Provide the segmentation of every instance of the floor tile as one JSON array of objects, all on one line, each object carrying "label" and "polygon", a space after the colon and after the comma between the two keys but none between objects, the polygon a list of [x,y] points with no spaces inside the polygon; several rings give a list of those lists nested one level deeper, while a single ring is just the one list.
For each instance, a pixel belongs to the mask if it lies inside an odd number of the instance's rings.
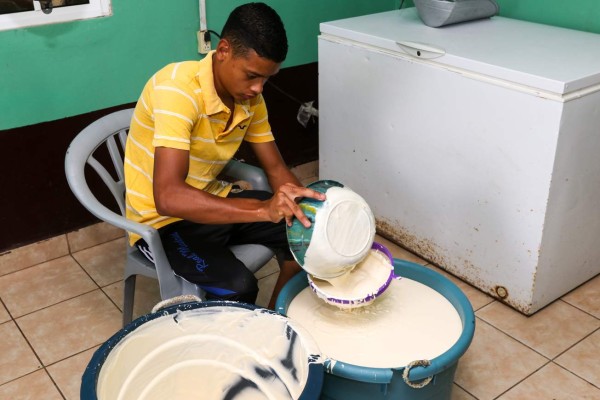
[{"label": "floor tile", "polygon": [[98,345],[105,341],[121,328],[122,314],[100,289],[58,304],[17,319],[16,321],[31,344],[36,353],[46,366]]},{"label": "floor tile", "polygon": [[13,272],[69,254],[69,251],[65,235],[61,235],[56,237],[12,250],[0,254],[0,276]]},{"label": "floor tile", "polygon": [[63,398],[45,370],[39,370],[21,378],[0,386],[0,399],[21,400],[62,400]]},{"label": "floor tile", "polygon": [[495,302],[477,311],[476,315],[499,329],[550,359],[555,357],[588,335],[600,326],[600,320],[594,318],[580,310],[564,302],[559,300],[528,317],[499,302]]},{"label": "floor tile", "polygon": [[572,305],[600,319],[600,275],[584,284],[562,297],[563,300]]},{"label": "floor tile", "polygon": [[105,222],[101,222],[67,234],[69,248],[72,253],[110,241],[124,236],[125,232],[121,229],[113,226]]},{"label": "floor tile", "polygon": [[376,235],[374,240],[379,243],[387,247],[395,258],[412,262],[417,264],[424,265],[428,264],[428,261],[422,259],[416,255],[401,247],[387,239],[379,235]]},{"label": "floor tile", "polygon": [[258,282],[259,292],[257,297],[256,304],[261,307],[267,307],[271,298],[273,291],[274,286],[278,278],[279,274],[278,272],[261,279]]},{"label": "floor tile", "polygon": [[14,318],[18,317],[93,290],[97,287],[71,256],[66,256],[0,277],[0,294],[4,303]]},{"label": "floor tile", "polygon": [[492,400],[509,389],[544,365],[548,360],[485,322],[477,319],[474,339],[464,356],[459,360],[457,372],[455,378],[455,382],[479,400]]},{"label": "floor tile", "polygon": [[505,394],[499,397],[498,400],[538,400],[542,399],[563,400],[600,400],[600,390],[592,385],[553,363],[549,363],[530,377],[516,386]]},{"label": "floor tile", "polygon": [[98,346],[83,352],[47,367],[48,372],[59,388],[66,400],[79,400],[80,398],[81,379],[86,368],[91,358],[96,350],[100,347]]},{"label": "floor tile", "polygon": [[2,323],[7,321],[11,319],[11,318],[8,312],[2,303],[0,301],[0,323]]},{"label": "floor tile", "polygon": [[478,400],[460,387],[454,383],[451,395],[451,400]]},{"label": "floor tile", "polygon": [[[95,349],[121,328],[122,287],[125,236],[122,231],[103,222],[78,231],[0,254],[0,399],[79,399],[81,376]],[[600,400],[600,276],[592,279],[532,316],[526,317],[497,301],[490,296],[378,235],[375,240],[387,246],[395,257],[426,266],[451,279],[467,296],[478,315],[475,338],[466,354],[461,358],[450,400]],[[157,280],[140,276],[137,281],[134,317],[148,313],[161,300]],[[259,283],[258,305],[267,307],[279,270],[275,258],[256,273]],[[318,179],[318,162],[295,169],[305,185]],[[70,247],[74,260],[67,257]],[[17,320],[12,322],[9,310]]]},{"label": "floor tile", "polygon": [[[10,321],[0,324],[0,361],[0,385],[9,381],[25,375],[34,371],[42,367],[39,361],[14,322]],[[2,399],[10,397],[0,397]]]},{"label": "floor tile", "polygon": [[74,253],[73,256],[78,263],[82,266],[96,283],[102,287],[119,281],[123,279],[126,259],[126,239],[124,237],[105,243]]},{"label": "floor tile", "polygon": [[556,359],[555,362],[598,387],[600,387],[600,330],[598,330],[574,346]]},{"label": "floor tile", "polygon": [[[133,317],[134,319],[140,316],[151,312],[152,308],[161,301],[159,286],[157,280],[143,276],[138,276],[136,279],[136,287],[135,291]],[[118,307],[121,311],[123,306],[123,282],[121,281],[114,284],[106,286],[103,289],[106,293]]]}]

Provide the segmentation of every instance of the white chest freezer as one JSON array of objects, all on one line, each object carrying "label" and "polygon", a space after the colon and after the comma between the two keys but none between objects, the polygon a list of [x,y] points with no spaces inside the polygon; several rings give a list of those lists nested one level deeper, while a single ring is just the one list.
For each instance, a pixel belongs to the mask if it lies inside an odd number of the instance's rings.
[{"label": "white chest freezer", "polygon": [[320,177],[341,181],[366,198],[375,213],[379,232],[526,314],[531,314],[600,272],[600,35],[498,17],[440,28],[425,27],[413,8],[330,22],[322,24],[319,40]]}]

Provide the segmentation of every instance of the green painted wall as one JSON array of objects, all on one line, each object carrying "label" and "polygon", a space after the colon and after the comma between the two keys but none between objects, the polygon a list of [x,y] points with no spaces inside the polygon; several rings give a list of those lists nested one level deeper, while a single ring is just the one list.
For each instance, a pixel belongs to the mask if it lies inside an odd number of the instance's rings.
[{"label": "green painted wall", "polygon": [[[67,117],[135,101],[146,79],[156,70],[169,62],[197,58],[195,33],[198,29],[198,2],[194,0],[163,1],[159,0],[113,0],[114,15],[110,17],[34,28],[0,32],[0,130],[33,124]],[[400,0],[265,0],[280,13],[286,25],[290,41],[290,53],[284,67],[299,65],[316,61],[318,24],[324,21],[389,10],[398,7]],[[600,0],[498,0],[503,16],[600,33]],[[209,28],[219,32],[231,8],[247,1],[225,0],[206,0]],[[412,6],[412,0],[406,0],[404,6]]]},{"label": "green painted wall", "polygon": [[596,0],[497,0],[500,8],[500,15],[505,17],[518,19],[590,32],[600,33],[600,1]]},{"label": "green painted wall", "polygon": [[[109,17],[26,29],[0,32],[0,110],[0,130],[59,119],[135,101],[145,82],[157,69],[170,62],[198,58],[196,36],[199,24],[198,0],[113,0],[113,16]],[[317,55],[316,39],[319,22],[394,9],[396,0],[267,0],[266,2],[279,12],[287,28],[290,44],[290,53],[284,66],[294,66],[316,61]],[[231,9],[248,1],[221,0],[206,0],[209,29],[220,31]]]}]

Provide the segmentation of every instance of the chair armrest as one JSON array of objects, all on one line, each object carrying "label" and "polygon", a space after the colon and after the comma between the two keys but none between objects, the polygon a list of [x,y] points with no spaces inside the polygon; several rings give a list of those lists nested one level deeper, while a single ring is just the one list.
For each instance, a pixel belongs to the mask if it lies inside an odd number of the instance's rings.
[{"label": "chair armrest", "polygon": [[254,190],[262,190],[272,192],[266,175],[261,168],[235,160],[231,160],[223,169],[222,173],[237,180],[243,180],[249,182]]}]

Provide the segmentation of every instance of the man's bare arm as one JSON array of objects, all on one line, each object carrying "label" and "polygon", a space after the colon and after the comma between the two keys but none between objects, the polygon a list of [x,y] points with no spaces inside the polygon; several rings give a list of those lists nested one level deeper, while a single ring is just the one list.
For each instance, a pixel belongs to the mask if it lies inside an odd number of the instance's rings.
[{"label": "man's bare arm", "polygon": [[[276,191],[272,199],[265,201],[253,199],[229,198],[222,198],[197,189],[185,182],[189,165],[189,151],[162,147],[156,147],[155,154],[153,185],[154,199],[158,213],[195,222],[210,224],[265,221],[278,222],[284,218],[290,222],[295,214],[298,218],[304,217],[304,224],[310,224],[294,202],[287,201],[291,195],[281,193],[290,192],[290,188]],[[296,187],[292,190],[300,196],[314,195],[312,190]]]}]

